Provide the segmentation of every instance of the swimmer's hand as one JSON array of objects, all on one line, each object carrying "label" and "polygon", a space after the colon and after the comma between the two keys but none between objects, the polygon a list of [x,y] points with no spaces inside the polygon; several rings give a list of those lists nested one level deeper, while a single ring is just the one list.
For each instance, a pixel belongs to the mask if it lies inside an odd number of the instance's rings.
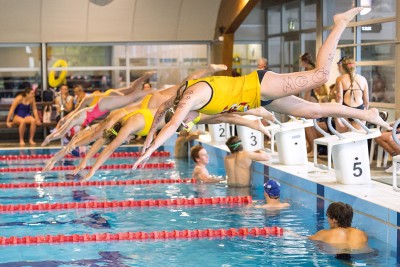
[{"label": "swimmer's hand", "polygon": [[86,160],[82,160],[80,164],[74,169],[72,173],[74,174],[72,175],[75,175],[80,171],[86,168]]},{"label": "swimmer's hand", "polygon": [[154,138],[155,140],[156,135],[154,133],[154,136],[152,136],[148,135],[145,140],[143,144],[142,153],[142,155],[144,155],[147,149],[153,145],[153,143],[152,145]]},{"label": "swimmer's hand", "polygon": [[82,180],[83,181],[88,181],[94,174],[95,173],[94,170],[91,169]]},{"label": "swimmer's hand", "polygon": [[140,157],[139,157],[137,161],[134,164],[132,168],[132,170],[136,170],[140,164],[145,164],[148,160],[151,157],[147,155],[149,153],[145,153]]},{"label": "swimmer's hand", "polygon": [[51,170],[51,168],[52,170],[55,164],[55,161],[54,161],[50,159],[42,170],[42,172],[47,172]]}]

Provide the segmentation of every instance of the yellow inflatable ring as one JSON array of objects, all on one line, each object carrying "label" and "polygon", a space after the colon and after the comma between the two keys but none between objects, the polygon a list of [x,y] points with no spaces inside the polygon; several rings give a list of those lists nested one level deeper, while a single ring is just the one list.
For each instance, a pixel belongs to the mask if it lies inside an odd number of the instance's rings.
[{"label": "yellow inflatable ring", "polygon": [[[55,79],[55,72],[53,69],[49,74],[49,85],[52,87],[56,87],[60,85],[64,80],[65,79],[67,74],[67,70],[62,70],[57,79]],[[67,61],[60,59],[53,64],[53,68],[60,67],[68,67]]]}]

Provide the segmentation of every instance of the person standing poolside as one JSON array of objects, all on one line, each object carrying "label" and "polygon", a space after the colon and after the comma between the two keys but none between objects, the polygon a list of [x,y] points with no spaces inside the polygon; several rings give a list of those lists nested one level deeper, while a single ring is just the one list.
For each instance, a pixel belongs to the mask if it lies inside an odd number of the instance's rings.
[{"label": "person standing poolside", "polygon": [[257,205],[253,207],[257,208],[272,209],[276,210],[277,209],[281,209],[289,207],[291,205],[288,203],[282,203],[280,200],[280,183],[274,180],[269,180],[268,182],[264,184],[264,195],[266,202],[266,204],[262,205]]},{"label": "person standing poolside", "polygon": [[368,238],[367,234],[364,232],[355,228],[351,227],[353,216],[353,210],[351,206],[347,204],[340,202],[335,202],[330,204],[327,210],[326,216],[328,217],[328,222],[330,226],[330,229],[320,230],[315,234],[309,237],[310,240],[322,241],[323,242],[328,243],[336,248],[346,251],[356,249],[361,249],[367,247]]},{"label": "person standing poolside", "polygon": [[191,157],[192,159],[196,164],[191,177],[199,180],[205,183],[217,183],[221,181],[221,180],[214,177],[210,175],[206,167],[209,162],[209,160],[207,152],[204,147],[200,146],[202,145],[197,145],[191,148]]},{"label": "person standing poolside", "polygon": [[[346,57],[342,57],[338,63],[338,68],[341,75],[336,80],[337,98],[336,102],[345,106],[350,107],[361,110],[367,110],[369,107],[369,90],[367,81],[364,77],[356,73],[356,65],[354,60],[350,58]],[[352,126],[360,130],[361,126],[356,123],[351,119],[348,119]]]},{"label": "person standing poolside", "polygon": [[262,150],[254,151],[243,151],[243,147],[240,138],[236,136],[233,136],[228,139],[226,143],[232,155],[227,155],[224,159],[224,163],[227,175],[227,180],[228,186],[233,187],[247,187],[251,186],[250,182],[251,174],[250,168],[253,160],[258,161],[266,161],[271,158]]}]

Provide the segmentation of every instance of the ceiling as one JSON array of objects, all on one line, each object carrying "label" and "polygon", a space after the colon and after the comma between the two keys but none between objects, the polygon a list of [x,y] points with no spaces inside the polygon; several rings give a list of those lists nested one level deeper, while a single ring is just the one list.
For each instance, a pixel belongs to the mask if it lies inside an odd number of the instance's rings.
[{"label": "ceiling", "polygon": [[88,0],[0,0],[0,43],[65,42],[118,42],[141,41],[201,41],[213,39],[216,26],[216,21],[221,0],[115,0],[105,6],[101,6],[94,4]]}]

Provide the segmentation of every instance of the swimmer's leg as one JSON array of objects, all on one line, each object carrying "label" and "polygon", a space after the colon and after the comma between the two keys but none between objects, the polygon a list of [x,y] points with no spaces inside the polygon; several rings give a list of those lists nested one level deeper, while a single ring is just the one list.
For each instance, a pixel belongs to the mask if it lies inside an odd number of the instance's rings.
[{"label": "swimmer's leg", "polygon": [[390,125],[381,118],[377,109],[373,108],[369,110],[364,110],[356,109],[344,106],[340,104],[334,103],[315,103],[309,102],[294,96],[289,96],[287,97],[281,98],[274,101],[268,106],[269,109],[280,113],[311,119],[326,117],[334,117],[355,118],[367,121],[382,127],[389,129],[391,129]]},{"label": "swimmer's leg", "polygon": [[346,12],[334,16],[334,26],[327,39],[321,47],[318,53],[316,61],[316,67],[314,70],[285,74],[279,74],[271,72],[265,73],[261,83],[261,96],[262,100],[266,100],[275,99],[286,96],[298,94],[304,91],[321,86],[328,81],[332,64],[339,39],[348,24],[363,8],[353,8]]}]

